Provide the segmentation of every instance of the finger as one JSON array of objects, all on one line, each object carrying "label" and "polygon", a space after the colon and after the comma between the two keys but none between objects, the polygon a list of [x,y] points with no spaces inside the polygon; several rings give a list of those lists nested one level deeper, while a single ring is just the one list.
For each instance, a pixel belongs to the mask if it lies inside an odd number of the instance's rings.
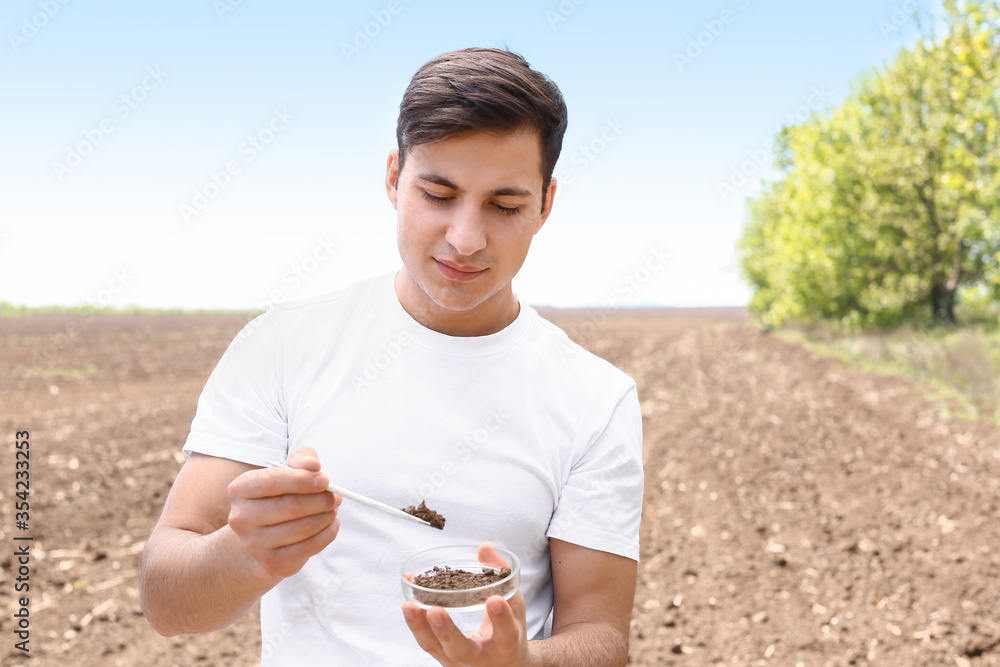
[{"label": "finger", "polygon": [[244,525],[267,526],[274,525],[310,516],[322,514],[336,514],[338,510],[337,496],[327,491],[313,493],[291,494],[253,498],[237,497],[232,500],[230,511],[230,523],[237,522]]},{"label": "finger", "polygon": [[477,557],[480,563],[495,567],[509,567],[509,565],[497,552],[492,542],[488,541],[483,541],[479,547]]},{"label": "finger", "polygon": [[273,546],[291,544],[305,539],[328,526],[338,517],[334,494],[325,493],[301,495],[288,495],[270,498],[242,500],[231,505],[228,520],[230,527],[240,536],[249,550],[255,549],[258,543]]},{"label": "finger", "polygon": [[321,551],[335,539],[339,529],[339,520],[335,520],[330,526],[309,538],[300,542],[275,549],[266,550],[254,556],[265,570],[285,578],[298,572],[311,557]]},{"label": "finger", "polygon": [[427,611],[420,608],[414,601],[407,601],[400,605],[407,625],[421,649],[440,661],[444,659],[443,649],[439,641],[431,628],[427,618]]},{"label": "finger", "polygon": [[508,601],[510,607],[514,614],[515,618],[520,620],[526,626],[526,604],[523,595],[519,589]]},{"label": "finger", "polygon": [[502,653],[511,651],[516,652],[521,640],[522,626],[518,621],[515,611],[509,603],[500,596],[492,596],[487,600],[486,607],[492,626],[491,644]]},{"label": "finger", "polygon": [[231,502],[244,498],[262,498],[293,494],[312,494],[324,492],[330,481],[325,474],[303,469],[292,470],[276,467],[252,470],[238,476],[228,487]]},{"label": "finger", "polygon": [[[324,513],[283,522],[278,524],[264,526],[252,531],[243,531],[242,536],[245,548],[252,553],[259,553],[266,550],[277,549],[307,541],[316,535],[322,532],[334,524],[337,516],[333,513]],[[237,525],[233,529],[239,533],[241,526]]]},{"label": "finger", "polygon": [[321,464],[317,453],[313,448],[305,446],[298,446],[289,455],[285,463],[294,468],[305,469],[317,472],[321,471]]},{"label": "finger", "polygon": [[314,534],[294,543],[288,544],[274,550],[280,554],[287,554],[291,557],[299,557],[307,559],[313,555],[321,551],[327,546],[335,540],[340,528],[340,522],[337,518],[331,523]]},{"label": "finger", "polygon": [[481,650],[481,646],[474,640],[466,636],[457,628],[445,609],[438,607],[433,607],[426,612],[427,621],[447,657],[461,664],[473,664]]}]

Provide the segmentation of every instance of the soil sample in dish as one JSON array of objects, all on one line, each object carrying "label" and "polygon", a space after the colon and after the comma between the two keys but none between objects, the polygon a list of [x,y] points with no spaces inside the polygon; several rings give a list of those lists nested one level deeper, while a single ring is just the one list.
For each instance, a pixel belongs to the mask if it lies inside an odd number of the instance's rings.
[{"label": "soil sample in dish", "polygon": [[[492,595],[504,596],[516,587],[516,583],[513,579],[505,586],[496,587],[492,585],[511,576],[512,570],[508,567],[496,568],[484,567],[481,572],[471,572],[466,570],[435,566],[430,570],[415,576],[411,582],[417,586],[449,592],[438,595],[430,591],[420,591],[415,595],[416,599],[425,604],[447,607],[465,607],[484,603]],[[465,594],[453,592],[468,589],[478,589],[482,587],[491,587],[484,590],[470,590]]]},{"label": "soil sample in dish", "polygon": [[443,516],[426,506],[424,501],[421,501],[420,505],[416,507],[412,506],[406,507],[403,511],[418,518],[425,520],[433,527],[443,531],[446,519]]}]

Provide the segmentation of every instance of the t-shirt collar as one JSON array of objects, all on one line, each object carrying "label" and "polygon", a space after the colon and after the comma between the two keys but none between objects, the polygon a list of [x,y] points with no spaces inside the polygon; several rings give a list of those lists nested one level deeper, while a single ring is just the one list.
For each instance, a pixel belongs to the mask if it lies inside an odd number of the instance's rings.
[{"label": "t-shirt collar", "polygon": [[423,347],[445,353],[467,356],[478,356],[500,352],[514,345],[526,334],[532,320],[537,313],[516,294],[519,305],[519,312],[514,321],[498,332],[482,336],[452,336],[435,331],[424,326],[411,317],[402,306],[395,291],[395,284],[396,271],[382,276],[380,283],[380,299],[382,308],[386,314],[396,325],[401,327],[415,342]]}]

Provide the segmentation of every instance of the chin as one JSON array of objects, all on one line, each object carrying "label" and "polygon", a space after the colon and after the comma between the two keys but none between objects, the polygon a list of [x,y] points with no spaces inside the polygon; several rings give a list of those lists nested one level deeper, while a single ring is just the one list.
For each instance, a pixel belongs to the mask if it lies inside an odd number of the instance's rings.
[{"label": "chin", "polygon": [[436,291],[430,295],[435,304],[444,309],[457,312],[462,312],[472,310],[488,299],[477,294],[475,295],[465,294],[456,294],[454,289],[449,287],[445,287]]},{"label": "chin", "polygon": [[472,285],[452,284],[446,281],[433,281],[426,285],[431,288],[424,290],[435,304],[444,309],[459,312],[472,310],[486,302],[499,291],[494,283]]},{"label": "chin", "polygon": [[[487,302],[502,290],[503,282],[497,280],[497,275],[481,276],[480,279],[468,284],[449,280],[441,274],[433,260],[421,266],[419,272],[409,271],[410,275],[416,285],[433,304],[441,309],[457,313],[471,311]],[[491,266],[490,274],[497,269]]]}]

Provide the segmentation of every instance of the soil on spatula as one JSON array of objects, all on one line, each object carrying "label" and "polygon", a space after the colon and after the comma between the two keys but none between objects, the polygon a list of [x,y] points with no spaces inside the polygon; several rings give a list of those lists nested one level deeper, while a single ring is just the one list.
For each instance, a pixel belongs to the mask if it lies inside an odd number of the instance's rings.
[{"label": "soil on spatula", "polygon": [[443,531],[446,519],[440,514],[426,506],[424,501],[421,501],[420,505],[416,507],[412,506],[406,507],[403,511],[416,517],[427,521],[433,527]]}]

